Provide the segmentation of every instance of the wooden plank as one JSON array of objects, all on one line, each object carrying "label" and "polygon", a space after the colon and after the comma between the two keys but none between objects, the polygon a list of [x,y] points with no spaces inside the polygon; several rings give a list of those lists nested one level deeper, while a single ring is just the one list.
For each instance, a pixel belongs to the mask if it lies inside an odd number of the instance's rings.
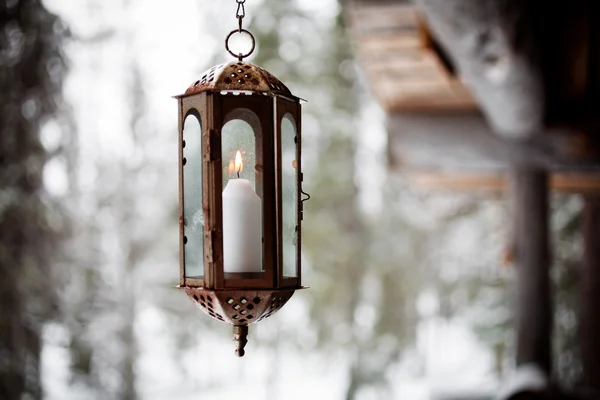
[{"label": "wooden plank", "polygon": [[380,99],[382,107],[389,113],[398,110],[404,111],[421,112],[430,111],[433,107],[437,110],[441,110],[462,112],[466,110],[472,110],[474,104],[472,99],[461,96],[457,96],[450,92],[433,91],[427,92],[422,91],[418,92],[411,92],[403,88],[404,91],[402,96],[398,96],[394,90],[395,86],[388,87],[382,86],[381,91],[376,88],[373,90]]},{"label": "wooden plank", "polygon": [[526,167],[519,167],[511,171],[511,193],[513,211],[514,241],[514,256],[516,267],[516,350],[516,361],[518,366],[533,363],[547,372],[551,372],[552,305],[550,291],[550,265],[548,219],[548,176],[546,172]]},{"label": "wooden plank", "polygon": [[417,32],[418,28],[415,15],[416,11],[414,7],[410,5],[386,4],[364,5],[355,5],[349,8],[349,16],[348,20],[353,29],[354,34],[359,36],[385,32]]},{"label": "wooden plank", "polygon": [[[378,82],[374,89],[374,90],[401,98],[406,97],[433,97],[437,95],[450,95],[450,88],[446,81],[431,81],[423,80],[398,83],[391,79],[387,81]],[[403,91],[400,96],[395,95],[399,91]]]},{"label": "wooden plank", "polygon": [[408,67],[412,65],[416,66],[423,62],[423,60],[430,54],[421,47],[413,49],[408,49],[401,52],[393,53],[387,53],[379,54],[378,58],[361,59],[361,64],[378,67],[394,65],[398,65],[400,67]]},{"label": "wooden plank", "polygon": [[476,108],[476,103],[472,96],[458,80],[449,75],[436,56],[429,51],[421,53],[421,58],[414,57],[404,62],[391,62],[387,64],[379,62],[367,62],[363,64],[372,82],[371,86],[373,91],[386,111],[391,112],[398,110],[402,111],[411,110],[435,109],[470,110]]},{"label": "wooden plank", "polygon": [[420,80],[401,81],[389,78],[378,81],[373,87],[374,92],[379,93],[400,99],[411,98],[432,98],[435,100],[435,96],[441,96],[445,99],[457,99],[472,103],[472,98],[460,90],[461,86],[457,82],[451,81],[419,79]]},{"label": "wooden plank", "polygon": [[453,78],[440,62],[438,58],[430,51],[422,50],[409,55],[411,57],[402,57],[403,53],[394,53],[394,57],[389,57],[383,60],[380,58],[367,59],[363,61],[362,65],[369,75],[376,76],[379,80],[392,79],[401,82],[411,83],[411,81],[416,81],[431,80],[443,83],[449,84]]},{"label": "wooden plank", "polygon": [[426,26],[414,6],[393,4],[377,5],[365,5],[349,7],[351,32],[355,40],[356,51],[365,71],[366,77],[375,96],[387,111],[432,109],[443,110],[455,110],[476,109],[477,105],[470,92],[457,77],[450,73],[433,48],[431,37]]},{"label": "wooden plank", "polygon": [[387,112],[399,110],[411,112],[425,112],[433,109],[451,112],[455,111],[460,112],[472,109],[474,105],[472,101],[453,97],[433,96],[432,97],[412,98],[406,99],[400,98],[382,99],[382,106]]},{"label": "wooden plank", "polygon": [[[414,189],[427,191],[444,190],[477,191],[496,192],[501,193],[507,191],[509,183],[504,173],[443,173],[421,172],[402,172],[401,174]],[[600,173],[554,173],[549,176],[549,190],[561,192],[591,194],[600,193]]]},{"label": "wooden plank", "polygon": [[437,113],[414,113],[393,113],[388,115],[388,149],[391,168],[413,171],[446,172],[504,172],[516,165],[528,165],[553,171],[600,171],[600,151],[594,144],[594,136],[600,133],[600,121],[579,127],[575,123],[571,128],[551,127],[536,139],[521,143],[517,143],[495,136],[480,113],[469,112]]},{"label": "wooden plank", "polygon": [[409,50],[422,49],[422,43],[421,38],[417,35],[411,35],[383,34],[378,35],[371,35],[357,40],[356,44],[359,50],[358,51],[361,58],[367,58],[386,53],[398,53]]},{"label": "wooden plank", "polygon": [[421,57],[417,58],[396,57],[383,60],[379,58],[366,60],[362,64],[363,68],[369,77],[373,80],[375,84],[379,81],[391,79],[400,83],[404,81],[417,80],[424,80],[447,81],[446,72],[436,63],[423,57],[426,53],[420,52]]}]

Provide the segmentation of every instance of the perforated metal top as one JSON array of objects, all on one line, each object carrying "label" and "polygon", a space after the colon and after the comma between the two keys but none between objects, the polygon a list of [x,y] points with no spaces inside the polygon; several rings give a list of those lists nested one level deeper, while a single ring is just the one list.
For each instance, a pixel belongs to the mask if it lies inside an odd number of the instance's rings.
[{"label": "perforated metal top", "polygon": [[240,90],[247,91],[267,93],[280,94],[294,97],[289,89],[278,79],[272,74],[266,70],[253,64],[235,61],[227,64],[221,64],[213,67],[206,71],[199,80],[195,82],[186,90],[185,95],[189,95],[211,90],[220,91]]}]

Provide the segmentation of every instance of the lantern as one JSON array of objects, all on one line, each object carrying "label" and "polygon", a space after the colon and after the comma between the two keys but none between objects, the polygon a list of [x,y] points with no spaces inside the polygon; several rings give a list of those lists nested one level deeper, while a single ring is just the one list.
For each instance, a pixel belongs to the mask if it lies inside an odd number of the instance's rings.
[{"label": "lantern", "polygon": [[[243,61],[254,50],[254,39],[251,33],[242,28],[243,1],[238,0],[239,29],[232,31],[226,39],[226,48],[237,60],[210,68],[181,95],[175,96],[178,101],[179,125],[180,281],[179,287],[210,317],[233,325],[236,354],[241,357],[247,342],[248,326],[269,317],[279,310],[301,286],[301,222],[302,218],[301,125],[301,103],[284,84],[263,68]],[[253,48],[245,55],[232,53],[227,42],[236,33],[249,35]]]}]

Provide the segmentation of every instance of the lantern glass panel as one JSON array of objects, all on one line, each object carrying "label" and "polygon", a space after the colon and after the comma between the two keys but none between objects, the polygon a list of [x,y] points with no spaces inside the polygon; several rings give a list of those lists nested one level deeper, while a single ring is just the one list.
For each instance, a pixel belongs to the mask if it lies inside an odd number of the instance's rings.
[{"label": "lantern glass panel", "polygon": [[295,123],[291,114],[286,114],[281,122],[281,177],[282,181],[281,185],[282,191],[282,242],[283,264],[283,274],[287,277],[297,277],[297,239],[298,205],[297,166],[297,151]]},{"label": "lantern glass panel", "polygon": [[199,118],[192,112],[185,118],[183,129],[183,184],[183,199],[184,235],[185,277],[201,277],[203,273],[204,217],[202,203],[202,158],[201,135],[201,124]]},{"label": "lantern glass panel", "polygon": [[222,129],[223,201],[223,268],[226,276],[231,273],[253,273],[261,275],[263,271],[262,208],[262,200],[260,195],[262,191],[262,160],[261,153],[256,150],[257,141],[254,128],[248,123],[239,119],[233,119],[225,124]]}]

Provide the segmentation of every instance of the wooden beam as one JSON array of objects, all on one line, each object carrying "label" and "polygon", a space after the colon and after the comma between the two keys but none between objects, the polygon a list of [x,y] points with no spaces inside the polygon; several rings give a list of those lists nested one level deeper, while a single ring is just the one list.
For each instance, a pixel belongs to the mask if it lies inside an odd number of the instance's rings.
[{"label": "wooden beam", "polygon": [[486,117],[495,131],[507,138],[524,139],[530,138],[543,131],[545,101],[543,80],[535,47],[530,17],[527,9],[531,1],[491,0],[414,0],[426,17],[428,25],[437,39],[450,56],[458,70],[468,83],[475,97],[479,102]]},{"label": "wooden beam", "polygon": [[586,388],[600,391],[600,280],[600,196],[586,196],[582,219],[582,232],[584,247],[584,252],[581,276],[581,305],[579,331],[581,347],[581,356],[583,371],[583,384]]},{"label": "wooden beam", "polygon": [[382,54],[394,54],[421,48],[421,40],[417,34],[387,34],[381,34],[371,35],[358,39],[357,44],[360,55],[367,57]]},{"label": "wooden beam", "polygon": [[550,291],[550,279],[549,272],[550,266],[548,220],[548,174],[540,170],[518,167],[511,172],[514,227],[514,253],[516,268],[516,323],[517,348],[516,361],[518,366],[533,363],[550,373],[551,367],[552,307]]},{"label": "wooden beam", "polygon": [[419,32],[415,23],[416,11],[414,7],[410,5],[400,5],[396,3],[364,3],[350,2],[353,4],[348,7],[350,12],[348,22],[352,29],[354,35],[360,38],[374,34],[381,33],[399,32],[412,33],[416,36]]},{"label": "wooden beam", "polygon": [[[436,190],[477,191],[500,193],[507,191],[509,185],[505,174],[499,173],[458,173],[402,172],[402,175],[411,186],[418,190],[425,190],[429,191]],[[600,172],[590,173],[562,173],[554,173],[549,176],[549,189],[553,191],[571,193],[594,194],[600,194]]]},{"label": "wooden beam", "polygon": [[527,165],[551,171],[576,172],[587,172],[600,171],[600,151],[595,142],[595,136],[600,130],[600,122],[580,124],[580,128],[574,124],[569,128],[552,127],[537,137],[522,143],[505,140],[492,132],[482,115],[470,112],[454,113],[396,113],[388,115],[388,147],[390,168],[410,171],[433,172],[475,172],[479,173],[504,172],[517,165]]},{"label": "wooden beam", "polygon": [[348,7],[348,23],[358,57],[363,68],[369,85],[375,96],[386,111],[403,110],[472,110],[477,108],[474,98],[455,74],[447,66],[437,52],[427,28],[415,7],[407,4],[391,3],[355,3]]}]

